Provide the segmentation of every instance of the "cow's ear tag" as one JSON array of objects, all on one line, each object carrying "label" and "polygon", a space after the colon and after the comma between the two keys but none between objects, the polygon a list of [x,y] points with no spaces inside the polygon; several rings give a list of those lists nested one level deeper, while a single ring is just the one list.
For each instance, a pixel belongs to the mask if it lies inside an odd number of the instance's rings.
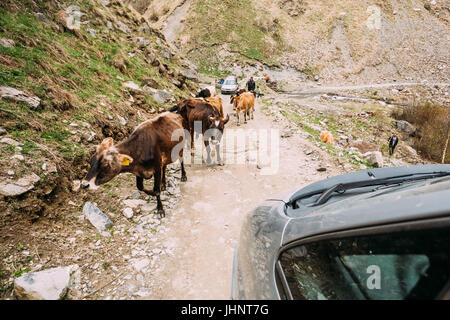
[{"label": "cow's ear tag", "polygon": [[129,166],[130,164],[130,163],[129,159],[125,158],[124,158],[122,162],[122,165],[125,166]]}]

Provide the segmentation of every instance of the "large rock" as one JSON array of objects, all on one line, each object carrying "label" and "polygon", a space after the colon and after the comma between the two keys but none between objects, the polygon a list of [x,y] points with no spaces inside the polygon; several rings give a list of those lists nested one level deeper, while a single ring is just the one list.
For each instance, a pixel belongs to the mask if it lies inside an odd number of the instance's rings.
[{"label": "large rock", "polygon": [[140,85],[138,85],[132,81],[127,81],[129,82],[122,83],[122,86],[126,88],[138,91],[142,91],[140,87],[138,86]]},{"label": "large rock", "polygon": [[5,181],[0,182],[0,194],[4,196],[17,196],[25,193],[33,189],[35,185],[41,178],[34,173],[23,177],[15,181]]},{"label": "large rock", "polygon": [[127,34],[131,32],[131,31],[127,25],[121,21],[119,20],[118,19],[115,23],[115,25],[116,29],[117,29]]},{"label": "large rock", "polygon": [[20,146],[24,145],[23,144],[17,141],[7,137],[5,137],[0,140],[0,143],[5,144],[11,145],[16,147]]},{"label": "large rock", "polygon": [[175,99],[173,94],[167,91],[163,90],[157,90],[150,87],[147,87],[145,88],[148,92],[155,100],[157,102],[161,104],[171,101],[174,101]]},{"label": "large rock", "polygon": [[83,208],[83,213],[85,216],[98,231],[102,233],[111,228],[113,225],[112,221],[99,209],[94,205],[90,202],[86,202]]},{"label": "large rock", "polygon": [[396,123],[396,127],[400,130],[404,132],[409,135],[411,135],[415,133],[416,131],[416,127],[412,125],[412,124],[404,120],[398,120]]},{"label": "large rock", "polygon": [[60,300],[66,295],[70,287],[72,287],[77,277],[77,272],[80,268],[76,265],[70,265],[72,266],[54,268],[38,272],[30,273],[21,276],[14,281],[14,293],[18,300]]},{"label": "large rock", "polygon": [[375,167],[379,167],[380,168],[384,166],[384,162],[383,157],[381,152],[377,151],[373,152],[368,152],[363,155],[366,161],[371,165]]},{"label": "large rock", "polygon": [[190,69],[183,69],[181,73],[183,77],[189,80],[196,81],[198,81],[198,74],[194,71]]},{"label": "large rock", "polygon": [[161,50],[160,52],[162,56],[170,61],[174,55],[171,50],[167,47],[163,45],[161,46]]},{"label": "large rock", "polygon": [[0,46],[8,48],[14,48],[15,44],[13,40],[4,38],[0,38]]},{"label": "large rock", "polygon": [[37,109],[40,105],[41,101],[38,97],[34,96],[30,96],[25,93],[24,92],[11,87],[0,87],[0,96],[4,99],[10,99],[16,101],[24,102],[32,109]]}]

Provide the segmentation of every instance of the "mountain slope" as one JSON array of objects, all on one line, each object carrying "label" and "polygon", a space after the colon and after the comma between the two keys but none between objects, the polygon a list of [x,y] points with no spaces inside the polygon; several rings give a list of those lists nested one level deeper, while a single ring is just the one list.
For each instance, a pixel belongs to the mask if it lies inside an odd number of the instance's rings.
[{"label": "mountain slope", "polygon": [[[179,98],[187,95],[196,85],[182,75],[189,65],[172,52],[158,31],[153,30],[144,19],[140,19],[119,0],[107,1],[83,0],[71,2],[80,8],[78,24],[76,7],[68,6],[60,1],[17,1],[7,0],[0,3],[0,90],[3,97],[0,101],[0,200],[1,214],[6,217],[15,211],[40,215],[45,213],[53,214],[52,208],[65,199],[64,195],[71,190],[73,180],[81,178],[86,171],[92,148],[104,138],[111,135],[117,142],[129,134],[137,124],[151,117]],[[22,192],[19,185],[30,177],[34,182],[29,192]],[[31,106],[21,100],[23,96],[32,97],[38,104]],[[19,96],[10,96],[14,90],[22,91]]]},{"label": "mountain slope", "polygon": [[[402,1],[398,0],[376,1],[355,1],[267,0],[250,1],[232,0],[190,0],[190,7],[184,23],[185,27],[176,41],[178,47],[203,69],[216,70],[239,70],[250,64],[257,65],[293,67],[311,78],[318,76],[328,83],[351,83],[400,80],[413,80],[448,81],[449,42],[449,3],[443,0],[432,1],[426,0]],[[155,27],[161,27],[166,19],[182,1],[178,1],[171,6],[167,7],[154,23]],[[138,0],[130,2],[142,8],[157,8],[158,0]],[[241,67],[232,69],[235,63]]]}]

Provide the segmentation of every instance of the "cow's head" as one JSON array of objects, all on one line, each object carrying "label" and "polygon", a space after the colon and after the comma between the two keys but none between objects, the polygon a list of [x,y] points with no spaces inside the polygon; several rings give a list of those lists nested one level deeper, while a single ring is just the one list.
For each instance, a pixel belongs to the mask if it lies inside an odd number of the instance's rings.
[{"label": "cow's head", "polygon": [[228,113],[226,118],[225,118],[218,116],[209,116],[208,121],[209,121],[208,125],[208,129],[218,129],[222,134],[224,129],[225,124],[229,121],[229,117]]},{"label": "cow's head", "polygon": [[98,186],[107,182],[119,174],[124,166],[129,166],[134,160],[129,156],[124,154],[120,154],[114,146],[114,142],[112,138],[105,138],[99,146],[98,145],[95,153],[90,161],[90,169],[86,176],[81,183],[82,188],[96,190]]},{"label": "cow's head", "polygon": [[230,104],[233,104],[233,110],[235,110],[238,104],[240,98],[240,94],[235,94],[237,95],[232,96],[230,100]]}]

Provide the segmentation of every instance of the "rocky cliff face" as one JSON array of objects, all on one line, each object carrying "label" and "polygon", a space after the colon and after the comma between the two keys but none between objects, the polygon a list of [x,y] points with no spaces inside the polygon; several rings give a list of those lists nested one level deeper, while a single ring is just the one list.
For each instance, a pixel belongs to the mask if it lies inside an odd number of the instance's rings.
[{"label": "rocky cliff face", "polygon": [[[329,83],[352,83],[402,80],[409,81],[414,80],[447,81],[449,55],[447,41],[450,26],[448,0],[415,0],[406,3],[398,0],[376,1],[320,1],[300,0],[254,1],[190,0],[188,13],[183,18],[185,26],[175,41],[181,51],[198,63],[202,69],[211,73],[227,70],[235,71],[236,66],[244,67],[250,64],[273,67],[293,68],[303,73],[311,79],[319,78]],[[161,28],[180,0],[158,16],[157,0],[131,1],[143,13],[146,6],[155,14],[154,25]]]}]

